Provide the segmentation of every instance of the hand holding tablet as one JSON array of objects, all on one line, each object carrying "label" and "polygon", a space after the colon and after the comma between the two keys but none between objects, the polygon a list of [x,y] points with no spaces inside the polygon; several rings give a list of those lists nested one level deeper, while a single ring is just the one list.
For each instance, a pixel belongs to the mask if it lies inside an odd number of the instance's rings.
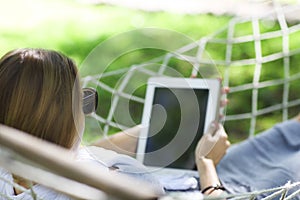
[{"label": "hand holding tablet", "polygon": [[230,142],[228,141],[228,137],[222,125],[217,123],[218,122],[212,122],[210,126],[208,131],[206,133],[200,140],[195,150],[195,155],[196,163],[198,159],[206,158],[211,159],[214,163],[214,165],[217,165],[224,155],[225,155],[226,151],[230,145]]},{"label": "hand holding tablet", "polygon": [[208,128],[209,124],[213,121],[218,120],[219,116],[219,111],[221,87],[221,83],[219,79],[174,78],[158,77],[160,78],[149,78],[145,100],[142,124],[143,128],[139,139],[137,151],[137,159],[148,166],[167,167],[178,169],[193,169],[195,165],[194,158],[194,151],[200,138]]}]

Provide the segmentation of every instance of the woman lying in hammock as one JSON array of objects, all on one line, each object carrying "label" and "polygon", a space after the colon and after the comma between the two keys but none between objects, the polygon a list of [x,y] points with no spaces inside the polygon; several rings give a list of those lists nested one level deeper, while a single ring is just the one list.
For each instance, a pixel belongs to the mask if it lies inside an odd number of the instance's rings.
[{"label": "woman lying in hammock", "polygon": [[[222,125],[213,126],[209,129],[208,134],[202,137],[195,152],[196,157],[195,159],[199,173],[201,187],[205,194],[215,195],[219,195],[225,187],[227,193],[242,193],[268,189],[282,186],[290,182],[300,182],[300,177],[300,114],[295,118],[276,125],[272,128],[256,136],[238,144],[232,145],[226,152],[227,146],[227,137]],[[95,145],[103,147],[131,155],[135,152],[138,134],[138,126],[124,134],[124,131],[109,137],[105,140],[98,141]],[[269,194],[266,193],[256,198],[263,198]],[[288,192],[289,194],[295,191],[295,189]],[[300,199],[300,197],[296,197],[293,199]]]},{"label": "woman lying in hammock", "polygon": [[[91,155],[85,148],[79,148],[80,140],[82,136],[84,127],[84,116],[82,106],[82,92],[76,67],[73,61],[58,52],[40,49],[20,49],[9,52],[0,59],[0,123],[19,129],[30,134],[74,151],[78,151],[78,162],[87,162],[98,165],[100,169],[122,173],[142,179],[155,185],[160,192],[164,193],[164,187],[157,179],[147,172],[145,167],[131,157],[118,154],[112,151],[97,147],[89,148],[95,154]],[[195,160],[199,173],[201,189],[205,194],[218,195],[225,189],[229,192],[242,192],[268,188],[285,184],[289,181],[299,181],[299,167],[300,123],[294,120],[279,125],[256,138],[251,139],[241,144],[230,148],[227,155],[223,158],[229,145],[225,131],[220,124],[212,124],[211,129],[199,142],[198,147],[195,151]],[[116,146],[126,152],[135,152],[137,137],[131,137],[126,133],[120,133],[98,142],[97,146],[112,149]],[[0,181],[0,192],[14,199],[32,199],[30,195],[20,192],[4,181]],[[39,185],[35,185],[35,192],[44,199],[68,199],[70,198]],[[31,184],[19,177],[15,176],[0,168],[0,176],[29,188]],[[138,127],[131,130],[138,136]]]}]

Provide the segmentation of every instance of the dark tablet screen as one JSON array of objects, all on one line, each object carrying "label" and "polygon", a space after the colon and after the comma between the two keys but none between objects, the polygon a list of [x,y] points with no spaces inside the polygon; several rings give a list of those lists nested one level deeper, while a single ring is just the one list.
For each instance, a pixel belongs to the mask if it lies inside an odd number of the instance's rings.
[{"label": "dark tablet screen", "polygon": [[193,169],[195,165],[194,162],[194,151],[199,140],[203,134],[209,93],[209,89],[177,88],[161,88],[155,88],[150,121],[144,161],[145,165],[162,167],[166,167],[184,169]]}]

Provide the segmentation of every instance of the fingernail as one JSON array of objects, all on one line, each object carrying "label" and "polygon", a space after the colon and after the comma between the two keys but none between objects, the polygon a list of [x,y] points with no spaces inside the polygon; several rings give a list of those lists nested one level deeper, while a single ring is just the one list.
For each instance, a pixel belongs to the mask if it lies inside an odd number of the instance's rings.
[{"label": "fingernail", "polygon": [[213,121],[210,125],[211,128],[216,128],[217,126],[217,122],[215,121]]},{"label": "fingernail", "polygon": [[213,121],[210,125],[211,128],[214,128],[215,127],[215,123]]}]

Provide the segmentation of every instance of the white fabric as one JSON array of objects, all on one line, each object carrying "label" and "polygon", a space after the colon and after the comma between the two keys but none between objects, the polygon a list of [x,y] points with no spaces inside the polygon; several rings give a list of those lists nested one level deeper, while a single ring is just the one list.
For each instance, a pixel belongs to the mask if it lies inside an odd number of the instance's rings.
[{"label": "white fabric", "polygon": [[195,190],[198,188],[198,184],[197,177],[191,177],[191,175],[189,174],[180,174],[176,175],[172,174],[170,175],[165,175],[161,177],[158,177],[159,180],[166,190],[171,191],[182,191]]},{"label": "white fabric", "polygon": [[[5,180],[0,180],[0,191],[1,197],[0,195],[0,200],[6,200],[10,199],[15,200],[31,200],[33,199],[31,193],[30,195],[30,190],[29,190],[18,195],[14,195],[14,190],[12,185],[6,182],[7,181],[11,183],[13,182],[13,178],[11,174],[7,171],[1,168],[0,169],[0,177]],[[38,185],[34,185],[32,189],[37,196],[37,199],[50,200],[71,200],[71,198],[63,194],[55,192],[55,191],[45,187],[37,184]]]},{"label": "white fabric", "polygon": [[[108,150],[98,147],[82,147],[78,153],[76,161],[80,163],[81,162],[92,164],[97,166],[101,170],[109,171],[109,167],[115,167],[117,172],[124,174],[143,180],[153,185],[159,193],[163,194],[164,192],[163,188],[157,179],[147,172],[147,169],[143,165],[133,158]],[[18,195],[14,195],[14,190],[12,185],[13,181],[13,178],[11,173],[4,169],[0,168],[0,200],[5,200],[9,199],[16,200],[33,200],[29,190]],[[50,200],[71,200],[72,198],[57,192],[53,190],[38,184],[35,184],[32,189],[39,199]]]},{"label": "white fabric", "polygon": [[85,147],[80,150],[79,160],[81,160],[85,162],[89,162],[100,165],[107,168],[113,168],[119,173],[127,175],[149,183],[153,185],[153,186],[159,194],[164,194],[164,190],[162,185],[158,179],[151,174],[151,172],[145,166],[135,159],[129,156],[117,153],[113,151],[98,147],[92,146],[88,146],[90,147]]}]

